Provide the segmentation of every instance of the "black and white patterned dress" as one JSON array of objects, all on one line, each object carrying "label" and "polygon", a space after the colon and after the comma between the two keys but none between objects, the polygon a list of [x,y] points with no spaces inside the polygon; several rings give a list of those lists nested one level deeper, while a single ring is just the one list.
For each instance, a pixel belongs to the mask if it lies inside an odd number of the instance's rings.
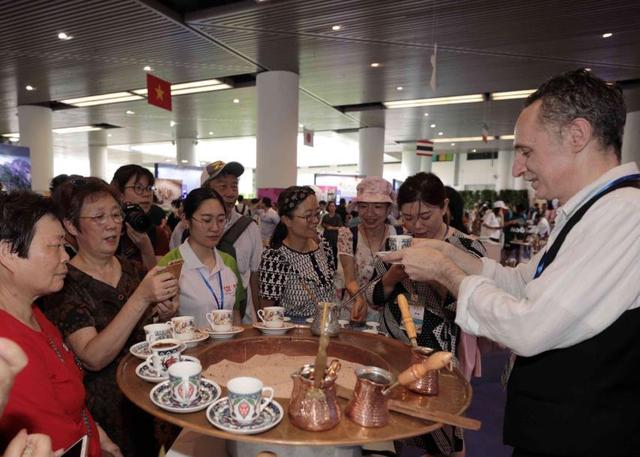
[{"label": "black and white patterned dress", "polygon": [[274,301],[280,306],[285,306],[285,315],[295,320],[299,320],[314,316],[318,301],[336,301],[336,290],[334,284],[335,270],[332,251],[327,242],[323,240],[316,250],[306,253],[296,251],[284,245],[276,249],[267,249],[263,252],[259,272],[259,294],[262,298]]}]

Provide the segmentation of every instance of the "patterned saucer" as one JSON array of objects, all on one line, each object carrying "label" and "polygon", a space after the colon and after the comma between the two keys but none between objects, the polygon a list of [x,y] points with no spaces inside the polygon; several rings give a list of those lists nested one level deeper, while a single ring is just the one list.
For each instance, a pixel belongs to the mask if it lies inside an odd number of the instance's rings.
[{"label": "patterned saucer", "polygon": [[199,411],[204,409],[216,400],[217,400],[221,393],[221,389],[218,384],[205,378],[201,378],[199,394],[196,399],[186,406],[181,406],[178,402],[174,400],[171,389],[170,381],[165,381],[153,387],[150,393],[150,399],[155,405],[170,412],[179,413],[190,413]]},{"label": "patterned saucer", "polygon": [[206,330],[209,336],[214,339],[230,339],[236,334],[243,332],[244,328],[240,326],[233,326],[231,330],[223,332],[215,332],[210,328]]},{"label": "patterned saucer", "polygon": [[[145,361],[137,366],[135,372],[137,376],[146,381],[153,383],[157,383],[168,380],[168,373],[159,373]],[[181,361],[191,361],[200,363],[199,359],[195,357],[183,355],[180,358]]]},{"label": "patterned saucer", "polygon": [[284,322],[282,327],[278,327],[274,328],[265,326],[261,323],[253,323],[253,327],[259,329],[263,334],[270,335],[283,335],[288,331],[297,326],[289,322]]},{"label": "patterned saucer", "polygon": [[187,348],[191,348],[196,346],[199,343],[208,339],[209,338],[209,334],[206,330],[202,329],[196,329],[194,333],[194,338],[190,340],[187,340],[183,341]]},{"label": "patterned saucer", "polygon": [[146,341],[142,341],[133,345],[129,348],[129,352],[136,357],[144,360],[151,355],[151,350],[150,352],[148,344]]},{"label": "patterned saucer", "polygon": [[261,414],[253,423],[245,425],[239,423],[230,416],[229,406],[227,397],[223,397],[210,405],[206,412],[207,418],[212,425],[225,431],[238,434],[255,434],[264,432],[276,426],[284,417],[283,409],[279,403],[274,400],[262,410]]}]

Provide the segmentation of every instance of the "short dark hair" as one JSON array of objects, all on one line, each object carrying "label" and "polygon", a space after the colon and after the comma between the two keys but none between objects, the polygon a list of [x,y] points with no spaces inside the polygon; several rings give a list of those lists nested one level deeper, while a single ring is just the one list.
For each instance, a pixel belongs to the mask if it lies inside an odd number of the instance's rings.
[{"label": "short dark hair", "polygon": [[125,186],[133,176],[136,180],[136,181],[145,176],[152,187],[155,183],[155,179],[152,173],[148,169],[136,164],[130,164],[119,167],[114,174],[111,184],[115,186],[120,193],[124,193]]},{"label": "short dark hair", "polygon": [[595,136],[604,148],[613,147],[618,160],[620,160],[624,127],[626,116],[626,108],[621,88],[614,83],[608,83],[589,72],[583,69],[567,72],[554,77],[545,82],[532,94],[525,100],[525,108],[539,100],[541,101],[539,115],[542,123],[559,131],[576,118],[584,118],[590,123]]},{"label": "short dark hair", "polygon": [[191,220],[193,215],[198,209],[204,201],[211,199],[217,200],[221,204],[226,216],[227,212],[224,200],[220,194],[216,191],[207,187],[201,187],[193,190],[189,193],[183,203],[183,209],[185,217],[189,220]]},{"label": "short dark hair", "polygon": [[405,204],[420,201],[443,208],[447,197],[444,185],[438,176],[432,173],[419,172],[405,180],[398,190],[397,201],[398,208]]},{"label": "short dark hair", "polygon": [[42,217],[49,215],[59,220],[60,216],[59,208],[51,198],[40,195],[30,191],[22,190],[0,195],[0,241],[9,243],[11,253],[15,253],[22,258],[27,258],[35,232],[35,226]]},{"label": "short dark hair", "polygon": [[271,198],[267,197],[263,197],[262,200],[263,204],[268,207],[270,207],[272,206],[272,202]]},{"label": "short dark hair", "polygon": [[244,198],[242,194],[239,194],[237,200],[239,202],[243,202]]},{"label": "short dark hair", "polygon": [[174,208],[178,209],[182,206],[183,202],[184,201],[180,198],[179,198],[171,201],[171,206]]},{"label": "short dark hair", "polygon": [[55,189],[52,195],[53,199],[60,208],[62,217],[72,223],[78,231],[81,231],[80,224],[80,213],[84,204],[87,199],[94,200],[103,195],[108,195],[114,198],[115,202],[119,202],[119,195],[114,186],[108,184],[102,179],[95,177],[90,177],[86,178],[80,177],[78,178],[69,179]]},{"label": "short dark hair", "polygon": [[70,175],[64,174],[60,174],[51,179],[49,187],[51,193],[52,193],[61,185],[67,181],[71,179],[78,179],[83,177],[80,175],[74,174]]}]

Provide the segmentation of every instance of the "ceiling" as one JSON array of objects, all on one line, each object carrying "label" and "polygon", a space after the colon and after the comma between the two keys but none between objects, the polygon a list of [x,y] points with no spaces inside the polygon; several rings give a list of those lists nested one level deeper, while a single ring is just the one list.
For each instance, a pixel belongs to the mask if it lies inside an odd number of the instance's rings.
[{"label": "ceiling", "polygon": [[[180,137],[219,138],[256,135],[256,105],[255,74],[269,70],[291,70],[300,74],[299,119],[306,126],[317,131],[338,130],[384,125],[386,144],[426,138],[479,136],[485,122],[491,135],[509,135],[523,100],[498,101],[430,107],[342,112],[337,106],[375,104],[385,101],[448,96],[535,88],[550,75],[585,66],[607,80],[629,81],[640,79],[640,1],[465,0],[217,0],[159,1],[111,0],[0,0],[0,57],[0,133],[18,132],[17,105],[49,103],[66,99],[146,87],[144,65],[152,66],[154,75],[174,83],[216,78],[229,78],[245,82],[232,89],[174,97],[172,113],[139,101],[54,111],[53,128],[105,123],[122,127],[108,131],[111,145],[163,142]],[[54,145],[68,153],[87,154],[87,134],[54,135]],[[433,46],[437,44],[437,89],[435,94],[429,84]],[[476,144],[460,143],[447,149],[463,150]],[[58,40],[61,31],[73,36],[72,40]],[[27,92],[25,85],[37,88]],[[602,38],[606,31],[614,36]]]}]

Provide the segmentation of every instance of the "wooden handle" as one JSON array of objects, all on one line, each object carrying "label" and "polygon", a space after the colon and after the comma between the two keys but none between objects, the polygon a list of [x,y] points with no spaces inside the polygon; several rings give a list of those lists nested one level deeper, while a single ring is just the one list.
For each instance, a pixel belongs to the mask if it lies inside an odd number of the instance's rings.
[{"label": "wooden handle", "polygon": [[411,366],[398,375],[398,383],[404,386],[406,386],[423,377],[426,376],[429,371],[439,369],[449,365],[453,357],[452,353],[446,352],[437,352],[421,362]]},{"label": "wooden handle", "polygon": [[[475,419],[440,411],[428,411],[411,405],[398,400],[388,400],[388,406],[390,411],[425,420],[459,427],[464,429],[475,430],[479,430],[481,426],[481,422]],[[350,400],[353,395],[352,391],[337,384],[336,385],[337,396]]]},{"label": "wooden handle", "polygon": [[409,306],[408,302],[406,298],[402,293],[397,296],[397,300],[402,316],[402,320],[405,327],[407,331],[408,337],[413,340],[417,339],[417,334],[414,322],[411,315],[409,310]]}]

